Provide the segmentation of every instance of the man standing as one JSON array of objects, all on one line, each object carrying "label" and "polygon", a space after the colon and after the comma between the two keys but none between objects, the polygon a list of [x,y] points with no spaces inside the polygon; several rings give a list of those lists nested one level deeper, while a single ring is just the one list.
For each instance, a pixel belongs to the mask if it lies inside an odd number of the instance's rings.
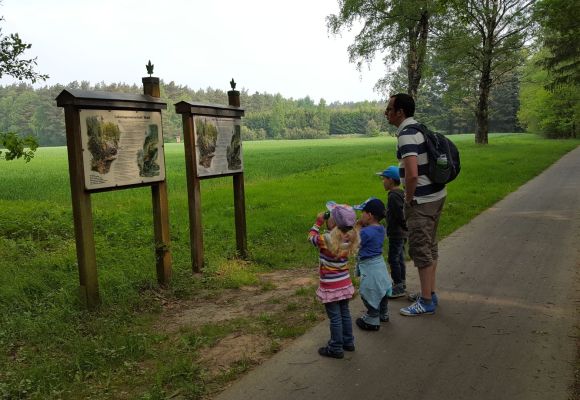
[{"label": "man standing", "polygon": [[445,185],[433,183],[428,177],[428,159],[424,135],[415,125],[419,123],[413,118],[415,110],[415,102],[411,96],[401,93],[390,97],[385,115],[390,124],[397,127],[397,157],[399,161],[399,171],[405,194],[404,210],[409,236],[409,253],[419,273],[421,292],[409,295],[409,299],[415,302],[411,305],[400,309],[401,314],[407,316],[417,316],[425,314],[434,314],[438,303],[436,292],[436,274],[438,255],[438,249],[436,236],[438,223],[446,196]]}]

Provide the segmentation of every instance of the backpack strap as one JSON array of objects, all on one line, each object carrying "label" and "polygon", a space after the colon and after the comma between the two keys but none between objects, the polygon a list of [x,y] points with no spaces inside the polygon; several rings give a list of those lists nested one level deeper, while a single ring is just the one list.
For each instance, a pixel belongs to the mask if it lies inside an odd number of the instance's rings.
[{"label": "backpack strap", "polygon": [[427,128],[424,124],[418,123],[414,123],[416,124],[410,124],[406,126],[405,127],[403,130],[408,128],[412,128],[417,130],[424,134],[424,133],[427,129]]}]

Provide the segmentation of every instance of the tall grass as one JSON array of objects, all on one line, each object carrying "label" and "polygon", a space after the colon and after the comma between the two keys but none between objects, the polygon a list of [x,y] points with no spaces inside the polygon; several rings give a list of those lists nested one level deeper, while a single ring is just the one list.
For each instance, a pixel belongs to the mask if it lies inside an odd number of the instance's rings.
[{"label": "tall grass", "polygon": [[[31,163],[16,161],[0,163],[2,180],[0,187],[0,350],[0,398],[135,398],[162,398],[175,387],[194,399],[204,394],[203,372],[195,361],[196,347],[185,339],[177,343],[151,329],[160,307],[156,287],[150,188],[92,194],[97,260],[102,306],[96,313],[82,311],[77,298],[78,279],[67,164],[65,148],[41,148]],[[165,145],[174,277],[165,297],[193,299],[202,288],[232,287],[256,283],[254,271],[315,266],[316,258],[305,240],[306,231],[327,200],[357,203],[371,196],[386,198],[381,183],[374,173],[396,163],[394,138],[379,137],[324,140],[253,142],[244,144],[244,160],[248,239],[250,259],[242,273],[222,273],[236,254],[232,182],[230,177],[202,181],[202,218],[207,268],[202,278],[191,274],[186,180],[183,147],[177,143]],[[565,153],[579,145],[580,141],[545,140],[531,135],[491,135],[488,146],[473,145],[473,135],[453,136],[461,152],[463,169],[459,178],[448,186],[448,199],[440,227],[441,236],[447,235],[542,171]]]}]

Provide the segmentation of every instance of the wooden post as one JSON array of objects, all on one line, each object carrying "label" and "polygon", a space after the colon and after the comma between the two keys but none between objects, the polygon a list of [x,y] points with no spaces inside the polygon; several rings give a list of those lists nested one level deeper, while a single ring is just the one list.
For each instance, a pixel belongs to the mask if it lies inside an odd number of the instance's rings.
[{"label": "wooden post", "polygon": [[238,248],[240,255],[246,257],[245,221],[243,195],[243,178],[235,177],[238,173],[233,172],[222,165],[207,173],[203,170],[198,174],[198,170],[195,137],[197,132],[195,123],[197,117],[222,119],[233,125],[234,129],[240,128],[235,123],[235,119],[240,119],[244,114],[244,110],[238,107],[202,104],[182,101],[175,104],[175,112],[182,115],[184,152],[185,151],[188,194],[188,204],[190,228],[190,241],[193,273],[200,273],[204,266],[204,257],[200,184],[201,180],[215,176],[228,175],[234,175],[234,188],[236,195],[235,203],[236,211],[236,230],[238,241]]},{"label": "wooden post", "polygon": [[[166,180],[154,183],[151,185],[155,248],[157,279],[159,284],[163,286],[167,285],[171,279],[172,269],[172,258],[170,248],[169,219],[169,214],[167,188]],[[144,77],[142,80],[145,95],[160,98],[160,91],[159,78],[153,77]]]},{"label": "wooden post", "polygon": [[[248,258],[247,245],[246,223],[245,206],[245,201],[244,178],[243,172],[241,172],[233,175],[234,206],[237,250],[240,257],[244,259]],[[232,90],[228,91],[228,101],[230,106],[236,107],[240,107],[240,92],[235,89],[235,83],[233,79],[230,83],[232,87]]]},{"label": "wooden post", "polygon": [[71,193],[73,212],[75,230],[76,246],[80,285],[79,291],[81,303],[88,309],[95,309],[100,303],[97,273],[91,200],[89,192],[85,191],[84,170],[82,159],[82,149],[79,113],[75,106],[67,105],[65,109],[66,132]]},{"label": "wooden post", "polygon": [[203,235],[201,218],[201,203],[200,180],[197,176],[196,171],[196,156],[195,145],[194,124],[193,115],[189,113],[183,113],[182,117],[184,132],[184,142],[186,162],[186,175],[189,201],[188,202],[190,229],[190,245],[193,273],[199,273],[203,269],[204,261]]}]

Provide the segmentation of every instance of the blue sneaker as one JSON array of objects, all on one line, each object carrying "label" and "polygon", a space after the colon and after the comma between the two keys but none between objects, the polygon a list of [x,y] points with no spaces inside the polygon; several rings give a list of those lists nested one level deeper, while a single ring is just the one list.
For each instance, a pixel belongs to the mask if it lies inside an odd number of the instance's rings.
[{"label": "blue sneaker", "polygon": [[[421,297],[421,293],[410,293],[407,297],[409,301],[415,302]],[[438,297],[436,293],[432,293],[432,301],[436,308],[438,305]]]},{"label": "blue sneaker", "polygon": [[436,309],[435,303],[428,304],[424,303],[420,297],[416,302],[409,306],[404,308],[400,308],[400,314],[404,316],[417,316],[425,314],[434,314]]}]

